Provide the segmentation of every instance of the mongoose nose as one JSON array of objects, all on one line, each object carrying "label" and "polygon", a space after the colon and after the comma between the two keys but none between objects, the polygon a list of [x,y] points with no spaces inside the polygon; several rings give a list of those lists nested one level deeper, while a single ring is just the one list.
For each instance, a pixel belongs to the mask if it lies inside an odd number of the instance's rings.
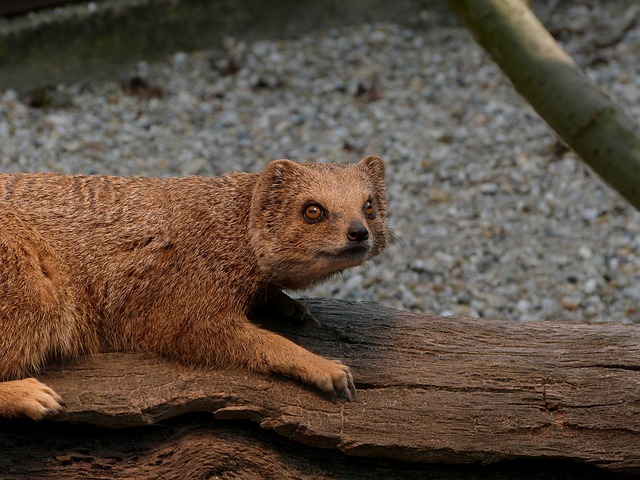
[{"label": "mongoose nose", "polygon": [[359,221],[354,221],[348,226],[347,234],[348,240],[353,241],[363,241],[369,239],[369,233],[366,227]]}]

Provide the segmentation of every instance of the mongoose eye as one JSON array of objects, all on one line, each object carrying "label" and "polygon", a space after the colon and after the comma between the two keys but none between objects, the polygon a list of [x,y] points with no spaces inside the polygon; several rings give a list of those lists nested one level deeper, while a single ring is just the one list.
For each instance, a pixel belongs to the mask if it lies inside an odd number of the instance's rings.
[{"label": "mongoose eye", "polygon": [[373,206],[373,204],[371,200],[367,200],[364,205],[363,207],[363,211],[365,215],[369,218],[375,218],[376,212]]},{"label": "mongoose eye", "polygon": [[323,219],[325,215],[323,208],[319,205],[314,203],[313,204],[309,204],[305,207],[303,215],[305,219],[308,223],[314,223],[319,221]]}]

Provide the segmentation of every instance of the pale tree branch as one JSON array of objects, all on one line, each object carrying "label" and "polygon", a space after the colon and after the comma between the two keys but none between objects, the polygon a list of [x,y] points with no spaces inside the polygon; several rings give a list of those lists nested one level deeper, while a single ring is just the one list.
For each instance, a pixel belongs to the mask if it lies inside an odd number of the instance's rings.
[{"label": "pale tree branch", "polygon": [[525,4],[522,0],[448,0],[450,5],[479,43],[491,56],[511,81],[516,89],[571,148],[575,150],[586,163],[636,208],[640,210],[640,141],[635,124],[620,107],[600,91],[579,69]]}]

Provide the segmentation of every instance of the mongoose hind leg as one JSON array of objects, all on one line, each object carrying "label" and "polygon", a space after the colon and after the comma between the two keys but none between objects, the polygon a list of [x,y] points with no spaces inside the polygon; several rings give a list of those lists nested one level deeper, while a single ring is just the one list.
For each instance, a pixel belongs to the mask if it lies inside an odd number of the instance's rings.
[{"label": "mongoose hind leg", "polygon": [[32,377],[27,379],[4,382],[0,383],[0,417],[27,417],[35,420],[39,420],[47,416],[61,413],[64,409],[64,405],[60,396],[50,388]]},{"label": "mongoose hind leg", "polygon": [[23,379],[43,368],[48,362],[77,356],[80,352],[93,351],[91,338],[96,338],[89,331],[87,319],[77,307],[77,293],[60,257],[38,232],[28,226],[16,214],[0,210],[0,317],[0,383],[0,416],[25,415],[32,418],[40,418],[46,414],[61,411],[61,401],[58,395],[35,379]]}]

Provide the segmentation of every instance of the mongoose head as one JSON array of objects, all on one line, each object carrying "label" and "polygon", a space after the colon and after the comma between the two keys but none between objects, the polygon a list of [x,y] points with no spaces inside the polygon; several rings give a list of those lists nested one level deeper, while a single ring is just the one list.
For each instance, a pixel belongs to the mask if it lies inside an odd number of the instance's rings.
[{"label": "mongoose head", "polygon": [[387,245],[387,200],[384,182],[384,163],[379,157],[369,156],[354,165],[296,163],[288,160],[276,160],[270,163],[259,177],[252,198],[249,227],[250,241],[260,269],[268,281],[282,288],[293,289],[305,288],[345,269],[359,265],[380,253]]}]

